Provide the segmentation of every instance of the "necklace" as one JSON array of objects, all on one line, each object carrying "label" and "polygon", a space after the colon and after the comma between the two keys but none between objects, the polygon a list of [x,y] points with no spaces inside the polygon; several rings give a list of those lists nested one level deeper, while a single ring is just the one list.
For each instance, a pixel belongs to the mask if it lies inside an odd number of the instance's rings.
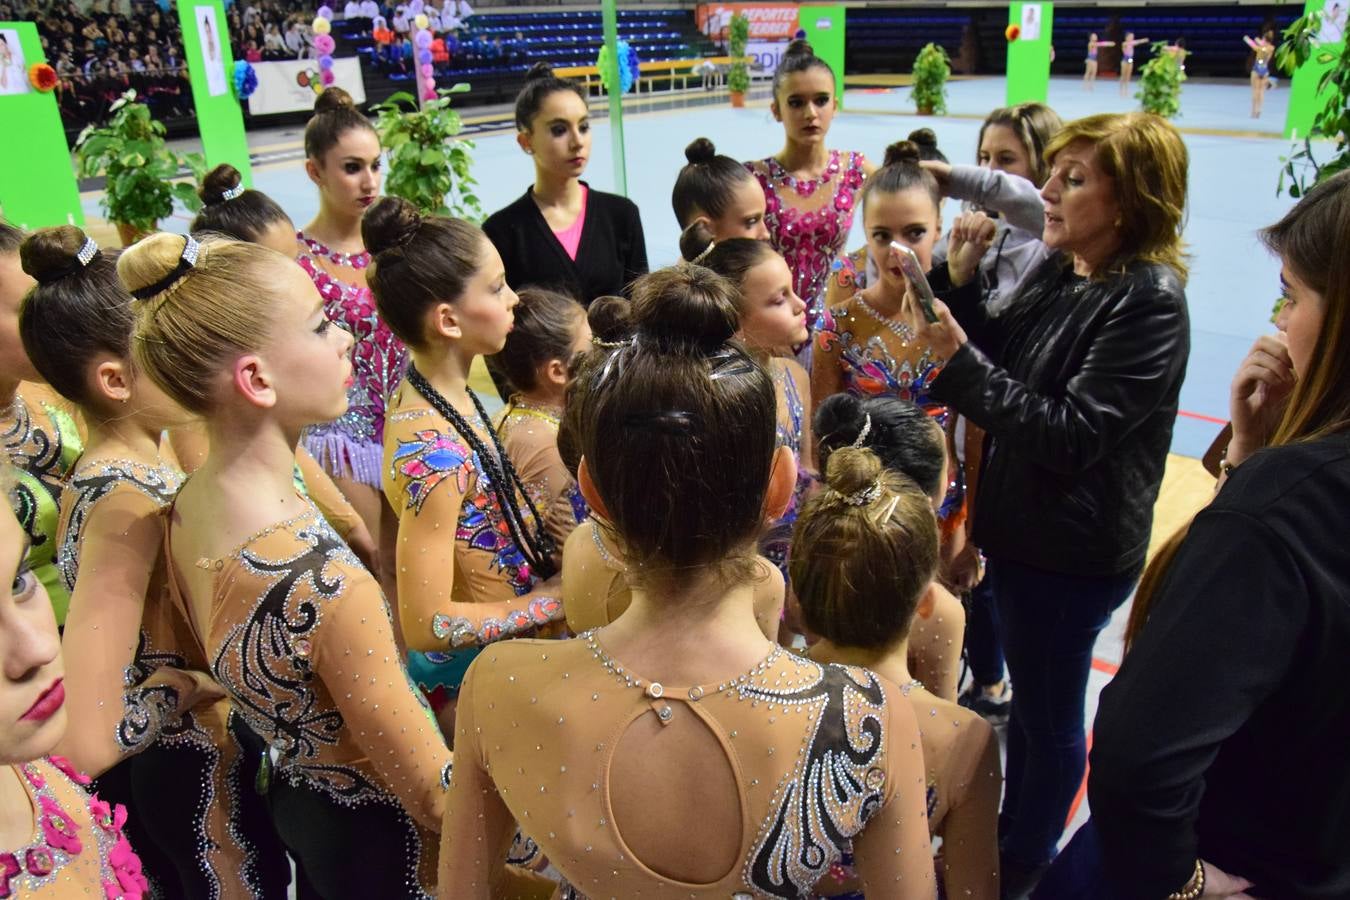
[{"label": "necklace", "polygon": [[591,520],[591,530],[592,540],[601,558],[605,563],[622,572],[627,571],[627,567],[614,559],[605,546],[598,522],[593,517]]},{"label": "necklace", "polygon": [[[525,489],[508,456],[500,445],[496,434],[490,427],[485,429],[492,446],[491,451],[464,417],[430,383],[414,364],[410,364],[405,379],[469,444],[478,457],[488,476],[490,490],[494,493],[510,536],[530,566],[533,574],[545,581],[557,571],[555,559],[556,548],[553,540],[541,526],[542,519]],[[479,398],[471,389],[466,389],[481,423],[487,424],[488,418]],[[515,500],[516,495],[522,497],[536,525],[532,532]]]},{"label": "necklace", "polygon": [[861,307],[866,313],[893,333],[907,345],[914,337],[913,331],[907,323],[886,316],[869,304],[860,292],[857,297]]},{"label": "necklace", "polygon": [[349,254],[332,250],[322,243],[308,236],[302,231],[298,231],[297,236],[307,247],[311,254],[325,258],[337,265],[360,270],[368,267],[371,261],[371,256],[369,252],[364,250],[354,254]]},{"label": "necklace", "polygon": [[503,421],[513,415],[519,415],[537,418],[547,422],[555,428],[560,426],[560,411],[554,407],[548,407],[532,404],[519,395],[512,395]]},{"label": "necklace", "polygon": [[924,687],[923,682],[917,679],[913,679],[907,683],[899,686],[902,694],[902,695],[908,697],[911,691],[916,688],[922,689]]}]

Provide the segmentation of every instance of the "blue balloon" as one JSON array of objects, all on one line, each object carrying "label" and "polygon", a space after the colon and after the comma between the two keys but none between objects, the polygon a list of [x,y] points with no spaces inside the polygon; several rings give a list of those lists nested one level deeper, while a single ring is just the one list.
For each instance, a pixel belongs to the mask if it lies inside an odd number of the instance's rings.
[{"label": "blue balloon", "polygon": [[433,57],[431,51],[427,49],[419,50],[417,57],[419,64],[429,64],[433,62]]}]

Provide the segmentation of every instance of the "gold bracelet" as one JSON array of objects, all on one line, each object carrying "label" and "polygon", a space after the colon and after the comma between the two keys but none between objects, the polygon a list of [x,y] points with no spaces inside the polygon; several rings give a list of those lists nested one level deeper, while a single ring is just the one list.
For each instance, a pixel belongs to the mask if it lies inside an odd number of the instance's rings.
[{"label": "gold bracelet", "polygon": [[1202,862],[1197,858],[1195,865],[1195,869],[1191,878],[1183,888],[1179,891],[1169,894],[1167,900],[1196,900],[1203,894],[1205,886],[1205,874]]}]

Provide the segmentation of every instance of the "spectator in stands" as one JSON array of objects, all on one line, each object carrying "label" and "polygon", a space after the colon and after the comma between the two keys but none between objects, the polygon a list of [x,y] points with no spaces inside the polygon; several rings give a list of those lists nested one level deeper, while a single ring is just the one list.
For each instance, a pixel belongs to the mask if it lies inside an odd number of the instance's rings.
[{"label": "spectator in stands", "polygon": [[288,23],[284,36],[284,44],[288,55],[292,58],[300,58],[305,48],[305,39],[301,32],[299,22],[293,20]]},{"label": "spectator in stands", "polygon": [[407,7],[400,4],[396,9],[393,21],[393,29],[397,35],[406,35],[410,33],[410,22]]},{"label": "spectator in stands", "polygon": [[264,60],[277,60],[287,58],[287,48],[278,26],[274,21],[266,25],[266,32],[264,36],[263,50]]},{"label": "spectator in stands", "polygon": [[128,50],[128,66],[132,72],[142,73],[146,71],[145,65],[140,56],[141,55],[134,47]]},{"label": "spectator in stands", "polygon": [[165,69],[166,66],[159,54],[158,45],[151,44],[147,47],[144,59],[145,66],[149,71],[156,72]]},{"label": "spectator in stands", "polygon": [[361,17],[373,22],[381,13],[380,5],[374,0],[363,0],[360,4],[360,13]]},{"label": "spectator in stands", "polygon": [[343,16],[345,20],[354,20],[361,17],[360,4],[355,0],[349,0],[344,8]]}]

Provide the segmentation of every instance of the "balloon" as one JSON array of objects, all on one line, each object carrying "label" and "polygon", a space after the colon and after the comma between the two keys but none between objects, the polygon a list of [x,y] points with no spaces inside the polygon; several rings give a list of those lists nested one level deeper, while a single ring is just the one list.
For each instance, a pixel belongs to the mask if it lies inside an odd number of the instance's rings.
[{"label": "balloon", "polygon": [[412,0],[408,5],[408,12],[414,15],[421,13],[424,8],[424,4],[423,0]]},{"label": "balloon", "polygon": [[414,44],[419,49],[424,49],[429,48],[432,41],[432,36],[430,32],[426,30],[422,30],[417,32],[414,38]]},{"label": "balloon", "polygon": [[330,70],[321,71],[321,82],[325,87],[333,84],[335,80],[335,74]]},{"label": "balloon", "polygon": [[435,89],[424,89],[422,96],[422,99],[426,101],[432,101],[437,99],[437,95]]},{"label": "balloon", "polygon": [[433,57],[431,51],[427,49],[418,50],[417,58],[419,63],[426,64],[433,62]]},{"label": "balloon", "polygon": [[431,78],[434,74],[434,66],[431,64],[421,64],[420,69],[421,75],[427,78]]},{"label": "balloon", "polygon": [[319,56],[318,63],[320,70],[324,71],[331,70],[333,66],[333,58],[329,55]]},{"label": "balloon", "polygon": [[332,9],[328,5],[323,5],[318,8],[316,15],[317,17],[331,20],[334,14]]},{"label": "balloon", "polygon": [[335,41],[331,34],[316,34],[314,41],[314,46],[316,51],[321,55],[325,55],[332,54],[335,48]]},{"label": "balloon", "polygon": [[418,14],[414,19],[414,26],[419,30],[424,30],[428,28],[429,24],[429,18],[424,14]]},{"label": "balloon", "polygon": [[312,21],[312,29],[316,35],[326,35],[330,33],[331,29],[331,23],[328,19],[317,17]]}]

